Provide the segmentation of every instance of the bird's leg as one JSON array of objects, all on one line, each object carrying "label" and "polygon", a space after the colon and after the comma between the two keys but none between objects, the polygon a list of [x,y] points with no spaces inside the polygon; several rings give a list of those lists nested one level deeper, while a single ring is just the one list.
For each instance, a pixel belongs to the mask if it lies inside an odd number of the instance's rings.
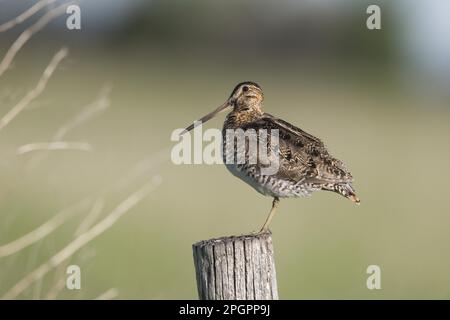
[{"label": "bird's leg", "polygon": [[278,197],[274,197],[274,199],[272,203],[272,207],[268,216],[265,222],[260,231],[260,233],[266,232],[268,229],[268,227],[275,213],[279,202],[279,198]]}]

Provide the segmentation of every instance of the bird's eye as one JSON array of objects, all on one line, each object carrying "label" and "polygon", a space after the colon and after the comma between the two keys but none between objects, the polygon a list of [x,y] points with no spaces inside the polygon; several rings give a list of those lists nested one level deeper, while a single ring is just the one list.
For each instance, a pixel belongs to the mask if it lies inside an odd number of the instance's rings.
[{"label": "bird's eye", "polygon": [[242,92],[247,92],[249,90],[248,86],[243,86],[242,90],[244,91]]}]

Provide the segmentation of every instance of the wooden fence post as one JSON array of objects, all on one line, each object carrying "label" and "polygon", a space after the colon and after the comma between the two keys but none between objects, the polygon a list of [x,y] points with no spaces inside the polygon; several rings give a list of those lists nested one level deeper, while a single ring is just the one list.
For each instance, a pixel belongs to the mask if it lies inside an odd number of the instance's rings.
[{"label": "wooden fence post", "polygon": [[274,258],[274,252],[272,242],[271,233],[250,235],[233,236],[201,241],[193,245],[193,252],[199,300],[265,300],[278,299],[276,276]]}]

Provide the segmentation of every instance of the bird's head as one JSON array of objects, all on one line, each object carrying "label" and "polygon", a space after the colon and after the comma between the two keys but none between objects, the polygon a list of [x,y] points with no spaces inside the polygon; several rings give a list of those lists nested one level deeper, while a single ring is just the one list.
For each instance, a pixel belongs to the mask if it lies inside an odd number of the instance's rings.
[{"label": "bird's head", "polygon": [[[236,112],[261,112],[261,105],[264,97],[260,86],[253,82],[247,81],[238,84],[233,90],[229,98],[220,106],[215,110],[199,119],[198,121],[203,123],[211,119],[221,112],[228,110],[232,110]],[[192,124],[183,131],[183,133],[191,130],[194,128],[194,124]]]},{"label": "bird's head", "polygon": [[228,100],[234,109],[234,111],[245,111],[255,109],[260,109],[264,97],[262,91],[261,87],[257,84],[253,82],[242,82],[235,87],[230,96]]}]

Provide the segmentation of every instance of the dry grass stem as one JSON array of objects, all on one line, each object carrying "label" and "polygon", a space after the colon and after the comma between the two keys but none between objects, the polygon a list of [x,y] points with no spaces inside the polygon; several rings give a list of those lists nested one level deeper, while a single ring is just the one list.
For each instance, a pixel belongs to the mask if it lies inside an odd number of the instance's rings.
[{"label": "dry grass stem", "polygon": [[50,78],[54,72],[61,61],[67,56],[68,52],[67,48],[62,48],[56,53],[47,67],[44,72],[35,88],[30,91],[5,115],[0,119],[0,131],[10,123],[21,111],[27,107],[31,101],[35,99],[42,93],[46,86]]},{"label": "dry grass stem", "polygon": [[83,142],[74,142],[58,141],[53,142],[46,142],[32,143],[21,146],[17,149],[17,155],[21,155],[36,151],[45,151],[66,150],[90,151],[94,150],[89,143]]},{"label": "dry grass stem", "polygon": [[105,203],[104,199],[100,196],[94,203],[91,210],[90,211],[86,217],[84,218],[75,232],[75,236],[78,236],[82,234],[88,230],[93,225],[104,209]]},{"label": "dry grass stem", "polygon": [[154,168],[170,161],[170,152],[172,147],[166,147],[154,153],[142,160],[136,163],[128,173],[127,175],[120,179],[110,186],[107,187],[104,192],[118,191],[130,185],[140,178],[147,178],[149,173]]},{"label": "dry grass stem", "polygon": [[[95,222],[103,210],[105,203],[104,199],[100,196],[94,203],[88,215],[84,218],[75,232],[75,237],[80,235],[87,231]],[[51,287],[46,295],[45,299],[55,299],[63,289],[65,285],[65,280],[64,271],[67,267],[69,262],[67,261],[59,265],[56,271],[57,277],[56,283]]]},{"label": "dry grass stem", "polygon": [[[110,107],[111,103],[110,98],[110,94],[112,90],[112,86],[106,83],[101,89],[95,101],[84,108],[81,112],[64,124],[57,130],[52,139],[53,142],[63,140],[66,135],[72,130],[78,127],[91,120],[102,113]],[[27,165],[27,169],[31,170],[35,167],[42,161],[46,158],[47,154],[48,153],[42,152],[32,156],[29,160]]]},{"label": "dry grass stem", "polygon": [[[61,276],[57,279],[56,283],[51,287],[45,297],[46,300],[52,300],[56,299],[60,292],[64,289],[65,285],[66,279],[62,272],[61,271]],[[67,264],[65,267],[67,268]]]},{"label": "dry grass stem", "polygon": [[118,296],[119,292],[116,288],[112,288],[110,289],[98,296],[95,300],[110,300],[114,299]]},{"label": "dry grass stem", "polygon": [[21,49],[28,41],[33,35],[41,30],[50,22],[57,17],[65,13],[67,6],[74,2],[70,2],[59,6],[49,11],[45,14],[34,24],[21,33],[20,35],[14,42],[7,52],[3,59],[0,63],[0,78],[6,70],[10,67],[16,55]]},{"label": "dry grass stem", "polygon": [[29,286],[43,277],[50,271],[59,265],[70,257],[85,245],[110,228],[116,223],[118,219],[128,212],[141,201],[160,184],[160,178],[155,178],[151,182],[146,184],[131,194],[110,213],[104,218],[87,231],[76,238],[61,250],[53,256],[46,262],[28,274],[9,290],[4,294],[3,299],[13,299],[25,291]]},{"label": "dry grass stem", "polygon": [[86,208],[88,203],[90,202],[86,199],[76,204],[61,211],[54,216],[49,220],[44,223],[37,228],[17,239],[4,245],[0,246],[0,258],[8,256],[18,252],[23,249],[37,242],[45,237],[55,230],[71,217],[77,212],[81,210]]},{"label": "dry grass stem", "polygon": [[20,24],[28,19],[45,7],[55,2],[57,0],[41,0],[36,3],[25,11],[13,19],[4,23],[0,25],[0,32],[4,32]]},{"label": "dry grass stem", "polygon": [[94,118],[106,110],[110,106],[111,102],[109,97],[112,89],[111,85],[105,85],[100,91],[98,96],[96,100],[91,104],[84,108],[79,114],[64,125],[60,127],[54,136],[52,140],[57,141],[63,139],[68,132],[90,120]]}]

